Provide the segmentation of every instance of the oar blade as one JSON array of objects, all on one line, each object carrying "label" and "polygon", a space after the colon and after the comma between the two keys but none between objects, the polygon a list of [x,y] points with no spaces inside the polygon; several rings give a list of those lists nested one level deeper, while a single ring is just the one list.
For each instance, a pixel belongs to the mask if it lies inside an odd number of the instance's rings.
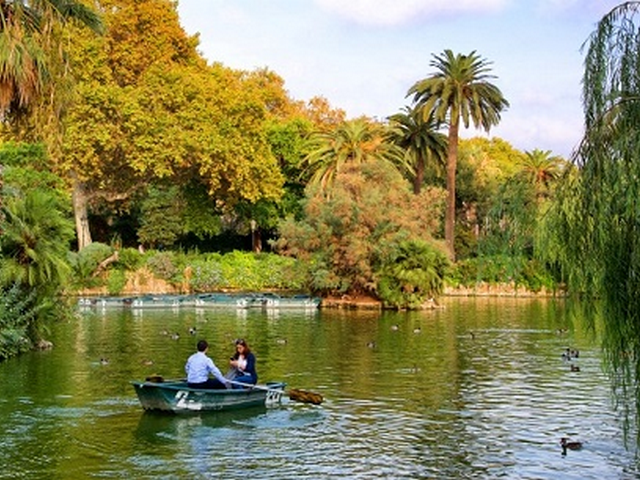
[{"label": "oar blade", "polygon": [[319,405],[323,402],[323,398],[320,394],[312,392],[302,390],[298,389],[292,389],[288,391],[288,395],[290,399],[296,401],[304,403],[309,403]]}]

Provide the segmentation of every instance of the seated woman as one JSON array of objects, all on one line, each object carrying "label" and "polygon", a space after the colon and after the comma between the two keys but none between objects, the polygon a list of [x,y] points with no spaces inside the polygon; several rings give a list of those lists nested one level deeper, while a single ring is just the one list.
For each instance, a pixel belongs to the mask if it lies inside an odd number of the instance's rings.
[{"label": "seated woman", "polygon": [[[244,339],[239,339],[235,341],[236,350],[230,361],[230,365],[235,371],[234,382],[249,384],[256,384],[258,380],[258,376],[256,370],[256,357],[252,352]],[[242,385],[234,385],[234,388],[242,388]]]}]

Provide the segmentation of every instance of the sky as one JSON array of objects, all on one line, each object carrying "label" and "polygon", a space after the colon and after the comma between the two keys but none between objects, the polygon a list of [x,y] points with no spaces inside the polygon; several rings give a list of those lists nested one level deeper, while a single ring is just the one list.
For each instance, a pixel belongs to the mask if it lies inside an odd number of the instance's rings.
[{"label": "sky", "polygon": [[[456,54],[476,53],[491,64],[492,81],[511,104],[488,136],[502,138],[521,151],[539,149],[568,158],[579,143],[583,132],[581,93],[585,43],[603,15],[622,2],[617,0],[179,0],[178,7],[181,23],[187,33],[200,35],[200,52],[210,62],[219,62],[233,69],[250,70],[267,68],[282,77],[289,95],[296,100],[306,101],[316,96],[325,97],[333,107],[343,109],[349,119],[364,115],[382,120],[412,104],[407,92],[413,84],[436,71],[429,63],[448,48]],[[484,132],[471,129],[460,134],[464,137],[487,136]]]}]

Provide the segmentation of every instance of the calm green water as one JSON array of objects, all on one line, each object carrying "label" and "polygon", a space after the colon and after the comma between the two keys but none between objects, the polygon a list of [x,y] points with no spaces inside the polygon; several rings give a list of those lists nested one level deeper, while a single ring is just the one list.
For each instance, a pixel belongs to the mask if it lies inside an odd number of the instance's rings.
[{"label": "calm green water", "polygon": [[[490,299],[444,299],[444,310],[406,313],[349,312],[175,311],[148,312],[116,311],[80,313],[75,321],[54,326],[50,336],[56,347],[52,351],[31,353],[0,364],[0,478],[23,479],[142,478],[368,479],[375,478],[414,479],[430,478],[587,479],[640,478],[635,456],[625,448],[618,416],[613,409],[608,380],[601,370],[598,341],[567,319],[562,303],[542,300]],[[157,372],[167,377],[183,377],[183,365],[199,337],[211,342],[210,354],[221,366],[233,350],[233,338],[245,337],[257,355],[261,380],[284,380],[290,386],[322,393],[326,399],[320,407],[285,400],[279,408],[185,416],[155,415],[142,412],[129,381]],[[559,441],[565,435],[585,442],[583,450],[561,455]],[[573,372],[561,356],[566,347],[580,349],[579,372]],[[191,327],[197,328],[197,336],[188,335]],[[178,341],[171,338],[173,332],[181,333]]]}]

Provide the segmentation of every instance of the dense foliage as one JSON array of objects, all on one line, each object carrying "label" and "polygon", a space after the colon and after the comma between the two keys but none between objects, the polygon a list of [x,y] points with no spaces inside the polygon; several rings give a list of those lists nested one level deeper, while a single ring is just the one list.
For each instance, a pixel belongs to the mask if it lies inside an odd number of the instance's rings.
[{"label": "dense foliage", "polygon": [[[356,165],[346,166],[336,174],[330,186],[308,189],[304,218],[298,221],[291,218],[285,221],[281,227],[281,236],[276,243],[279,252],[301,259],[307,268],[310,286],[313,290],[326,294],[365,293],[378,296],[378,279],[381,275],[389,277],[391,273],[389,267],[407,246],[419,241],[428,242],[435,250],[439,247],[434,235],[440,224],[443,193],[442,189],[427,189],[417,196],[412,193],[410,186],[398,172],[386,163],[373,161]],[[416,284],[423,296],[432,296],[437,290],[428,282]],[[424,265],[425,270],[433,265]]]}]

